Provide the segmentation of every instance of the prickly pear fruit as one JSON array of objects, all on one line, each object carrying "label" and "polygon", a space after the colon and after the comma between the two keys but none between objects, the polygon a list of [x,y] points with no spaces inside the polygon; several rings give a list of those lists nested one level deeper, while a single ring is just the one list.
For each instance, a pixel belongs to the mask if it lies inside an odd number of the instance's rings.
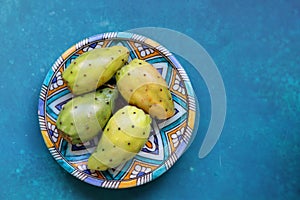
[{"label": "prickly pear fruit", "polygon": [[102,48],[98,48],[84,53],[77,57],[62,74],[63,79],[67,83],[68,87],[73,94],[77,95],[89,92],[95,90],[102,85],[112,78],[116,71],[122,67],[128,60],[129,52],[127,48],[122,46],[112,46],[114,47]]},{"label": "prickly pear fruit", "polygon": [[166,82],[158,71],[150,64],[145,61],[137,59],[134,59],[127,65],[123,67],[117,72],[116,76],[117,84],[119,91],[127,102],[130,104],[135,105],[151,115],[153,117],[160,119],[166,119],[170,117],[174,114],[174,103],[169,89]]},{"label": "prickly pear fruit", "polygon": [[88,160],[88,168],[91,169],[103,171],[109,168],[113,168],[119,165],[123,162],[127,161],[134,157],[142,148],[146,143],[150,133],[151,125],[151,117],[142,110],[134,106],[127,105],[121,109],[116,112],[111,118],[107,124],[105,128],[101,138],[95,151]]},{"label": "prickly pear fruit", "polygon": [[114,107],[114,101],[117,97],[117,89],[108,88],[104,88],[99,90],[76,97],[71,100],[64,105],[59,115],[56,123],[59,133],[68,141],[73,144],[76,144],[88,141],[100,133],[105,126],[111,115]]}]

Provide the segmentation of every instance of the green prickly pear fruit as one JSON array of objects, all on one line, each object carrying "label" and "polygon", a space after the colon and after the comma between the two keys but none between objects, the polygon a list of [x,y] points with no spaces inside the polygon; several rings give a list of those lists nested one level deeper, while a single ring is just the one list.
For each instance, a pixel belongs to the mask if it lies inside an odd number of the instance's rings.
[{"label": "green prickly pear fruit", "polygon": [[171,93],[166,82],[161,75],[151,64],[139,59],[134,59],[127,65],[123,67],[117,72],[116,76],[117,84],[119,91],[127,102],[130,104],[135,105],[151,115],[153,117],[160,119],[166,119],[174,115],[174,103],[172,99]]},{"label": "green prickly pear fruit", "polygon": [[110,117],[111,117],[114,106],[114,102],[118,95],[117,89],[108,88],[104,88],[91,93],[84,94],[80,96],[75,97],[64,105],[59,115],[56,124],[59,132],[69,143],[76,144],[88,141],[100,133],[105,126]]},{"label": "green prickly pear fruit", "polygon": [[122,46],[112,46],[114,47],[102,48],[98,48],[84,53],[77,57],[62,74],[62,77],[68,86],[71,92],[75,95],[77,95],[89,92],[95,90],[102,85],[112,78],[116,71],[120,69],[128,60],[129,52],[127,48]]},{"label": "green prickly pear fruit", "polygon": [[127,161],[134,157],[140,151],[147,141],[150,133],[152,119],[149,115],[144,113],[144,111],[134,106],[127,105],[121,109],[116,112],[111,118],[107,124],[104,130],[101,138],[95,151],[88,160],[88,168],[91,169],[103,171],[109,168],[113,168],[119,165],[123,162]]}]

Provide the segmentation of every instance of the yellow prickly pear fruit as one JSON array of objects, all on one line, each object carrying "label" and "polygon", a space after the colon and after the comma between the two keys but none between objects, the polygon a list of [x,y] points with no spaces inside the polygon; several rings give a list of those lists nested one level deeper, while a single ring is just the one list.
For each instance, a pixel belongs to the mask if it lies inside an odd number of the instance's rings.
[{"label": "yellow prickly pear fruit", "polygon": [[63,108],[59,114],[56,124],[59,132],[67,141],[73,144],[81,143],[90,140],[101,132],[104,127],[112,114],[112,110],[114,109],[114,102],[117,97],[118,93],[116,89],[106,88],[95,91],[97,92],[88,93],[74,98],[65,104]]},{"label": "yellow prickly pear fruit", "polygon": [[117,72],[116,76],[117,84],[119,91],[124,98],[129,104],[134,105],[142,109],[153,117],[160,119],[166,119],[174,115],[174,103],[169,89],[166,82],[158,71],[150,64],[145,61],[137,59],[134,59],[127,65],[123,67]]},{"label": "yellow prickly pear fruit", "polygon": [[74,60],[62,74],[63,79],[67,83],[68,87],[73,94],[77,95],[89,92],[95,90],[102,85],[112,78],[116,71],[120,69],[128,60],[129,52],[127,48],[122,46],[112,46],[114,47],[103,48],[99,48],[86,52],[82,54]]},{"label": "yellow prickly pear fruit", "polygon": [[101,171],[116,167],[122,163],[131,159],[140,151],[147,141],[150,133],[151,125],[151,117],[142,110],[134,106],[125,106],[114,114],[108,122],[105,128],[101,138],[96,149],[92,154],[88,160],[88,168]]}]

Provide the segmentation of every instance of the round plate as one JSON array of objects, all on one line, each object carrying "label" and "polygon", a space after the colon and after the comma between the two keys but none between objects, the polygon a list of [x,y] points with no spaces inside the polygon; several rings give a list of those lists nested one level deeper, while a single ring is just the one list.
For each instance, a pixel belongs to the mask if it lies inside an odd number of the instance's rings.
[{"label": "round plate", "polygon": [[[38,115],[41,132],[46,145],[53,157],[64,169],[77,178],[87,183],[97,186],[107,188],[124,188],[133,187],[144,184],[158,177],[168,170],[177,160],[183,153],[187,147],[192,137],[196,115],[195,95],[188,77],[184,69],[172,54],[165,48],[156,42],[146,37],[135,34],[123,32],[111,32],[93,36],[85,39],[76,44],[64,52],[57,60],[47,74],[41,89],[38,108]],[[87,160],[93,150],[97,144],[97,138],[83,144],[76,145],[72,145],[62,138],[58,132],[56,126],[56,121],[62,106],[73,97],[62,78],[62,72],[68,67],[71,62],[81,54],[92,49],[108,47],[121,44],[130,50],[130,54],[128,62],[135,58],[145,60],[150,63],[162,74],[168,85],[174,101],[175,107],[175,115],[167,120],[161,121],[153,120],[151,134],[148,141],[139,153],[131,160],[115,168],[104,171],[95,171],[87,169]]]}]

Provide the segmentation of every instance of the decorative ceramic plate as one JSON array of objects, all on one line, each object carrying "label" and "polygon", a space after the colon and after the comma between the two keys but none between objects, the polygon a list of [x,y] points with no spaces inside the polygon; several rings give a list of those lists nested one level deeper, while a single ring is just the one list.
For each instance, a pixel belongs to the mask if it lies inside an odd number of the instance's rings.
[{"label": "decorative ceramic plate", "polygon": [[[41,133],[47,147],[54,158],[64,169],[77,178],[87,183],[97,186],[107,188],[124,188],[133,187],[144,184],[158,177],[168,170],[177,160],[183,153],[187,147],[192,137],[196,115],[196,108],[194,92],[188,77],[184,69],[172,54],[165,48],[156,42],[146,37],[130,33],[120,32],[112,32],[108,33],[96,35],[81,41],[70,48],[61,55],[54,64],[46,76],[41,89],[38,108],[38,114]],[[108,47],[121,44],[130,50],[130,54],[128,62],[135,58],[145,60],[150,63],[162,74],[168,85],[174,101],[175,107],[175,115],[167,120],[161,121],[157,121],[153,120],[151,133],[147,142],[140,152],[132,159],[115,168],[104,171],[95,171],[87,169],[87,160],[98,142],[98,137],[84,144],[72,145],[62,138],[58,132],[56,126],[56,121],[62,106],[73,97],[62,78],[62,72],[68,67],[71,62],[81,54],[92,49]]]}]

